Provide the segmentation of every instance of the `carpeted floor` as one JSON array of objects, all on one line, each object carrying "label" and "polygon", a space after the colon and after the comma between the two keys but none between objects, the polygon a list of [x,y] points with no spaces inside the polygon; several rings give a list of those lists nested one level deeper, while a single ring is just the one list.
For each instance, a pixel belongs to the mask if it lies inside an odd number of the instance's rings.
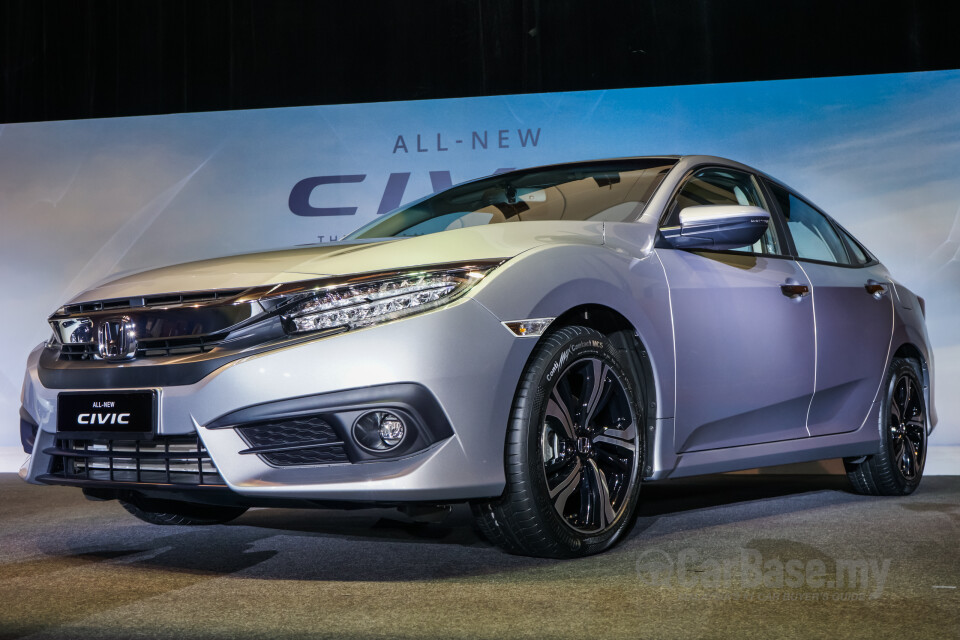
[{"label": "carpeted floor", "polygon": [[0,638],[266,638],[582,638],[960,638],[960,477],[931,477],[909,498],[866,498],[849,493],[843,476],[728,475],[644,486],[640,516],[629,539],[609,553],[577,561],[547,561],[508,556],[476,536],[466,509],[457,509],[443,524],[414,524],[389,511],[347,512],[254,509],[230,525],[196,528],[151,526],[132,518],[115,502],[87,502],[76,489],[27,486],[12,474],[0,474]]}]

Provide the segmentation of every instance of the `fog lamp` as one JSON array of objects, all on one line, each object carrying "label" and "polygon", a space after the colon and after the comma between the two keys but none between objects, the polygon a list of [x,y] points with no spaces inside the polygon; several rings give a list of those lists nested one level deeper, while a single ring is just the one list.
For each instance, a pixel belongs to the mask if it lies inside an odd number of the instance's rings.
[{"label": "fog lamp", "polygon": [[379,432],[381,441],[388,447],[393,447],[401,442],[405,434],[405,426],[401,419],[394,415],[386,412],[381,419]]},{"label": "fog lamp", "polygon": [[372,411],[361,416],[355,423],[353,427],[353,435],[358,444],[365,449],[377,452],[384,452],[389,451],[399,446],[406,436],[406,426],[402,417],[395,413],[387,411]]}]

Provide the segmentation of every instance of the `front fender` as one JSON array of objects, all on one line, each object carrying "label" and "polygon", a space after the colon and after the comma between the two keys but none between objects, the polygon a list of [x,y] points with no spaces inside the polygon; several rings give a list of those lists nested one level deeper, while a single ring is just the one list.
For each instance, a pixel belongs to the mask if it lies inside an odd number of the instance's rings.
[{"label": "front fender", "polygon": [[616,311],[631,323],[647,350],[656,381],[658,419],[671,417],[675,390],[673,338],[667,283],[661,264],[654,253],[636,256],[604,246],[576,245],[548,245],[533,249],[505,263],[473,293],[475,300],[481,303],[502,322],[532,318],[557,317],[571,309],[585,305],[599,305]]}]

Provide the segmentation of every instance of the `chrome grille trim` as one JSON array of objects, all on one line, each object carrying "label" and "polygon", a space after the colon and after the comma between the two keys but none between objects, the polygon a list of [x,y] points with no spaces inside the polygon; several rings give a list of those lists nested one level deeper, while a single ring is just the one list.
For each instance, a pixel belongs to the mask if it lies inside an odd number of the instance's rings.
[{"label": "chrome grille trim", "polygon": [[[205,353],[211,351],[225,340],[227,332],[203,336],[193,336],[153,339],[143,339],[139,341],[135,356],[139,358],[148,357],[176,356]],[[60,345],[60,360],[92,360],[99,359],[97,345],[93,343],[69,343]]]}]

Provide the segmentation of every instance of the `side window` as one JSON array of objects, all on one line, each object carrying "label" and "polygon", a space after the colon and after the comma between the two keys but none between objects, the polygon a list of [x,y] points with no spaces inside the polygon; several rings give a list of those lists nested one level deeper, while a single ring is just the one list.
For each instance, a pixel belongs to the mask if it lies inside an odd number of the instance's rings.
[{"label": "side window", "polygon": [[[679,226],[679,214],[685,207],[708,205],[737,205],[756,206],[769,211],[764,201],[756,180],[749,174],[725,168],[707,168],[699,171],[686,180],[669,209],[664,226]],[[766,234],[753,245],[738,248],[734,251],[760,254],[777,255],[784,255],[772,218]]]},{"label": "side window", "polygon": [[847,250],[848,255],[856,265],[864,265],[874,260],[858,242],[841,228],[836,228],[841,237]]},{"label": "side window", "polygon": [[794,243],[799,258],[842,264],[851,264],[843,241],[825,216],[808,204],[782,187],[773,183],[769,185],[779,205]]}]

